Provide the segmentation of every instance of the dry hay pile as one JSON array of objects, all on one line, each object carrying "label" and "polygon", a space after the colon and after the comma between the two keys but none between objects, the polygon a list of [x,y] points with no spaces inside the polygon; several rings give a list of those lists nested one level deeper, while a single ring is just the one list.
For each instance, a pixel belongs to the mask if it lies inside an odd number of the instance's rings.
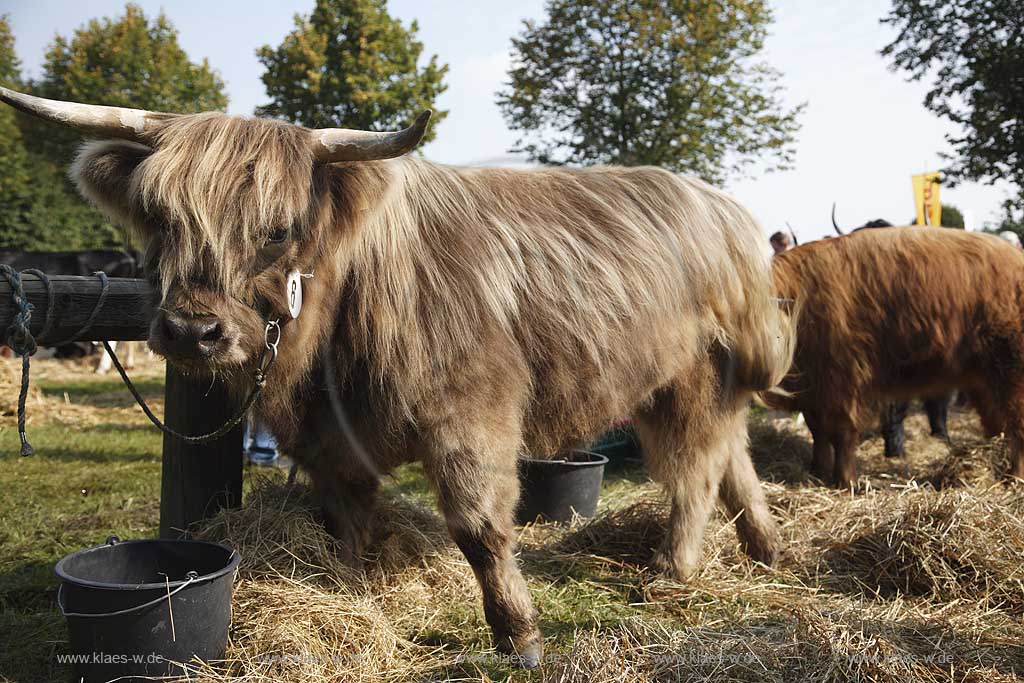
[{"label": "dry hay pile", "polygon": [[[488,650],[489,636],[472,571],[448,539],[436,514],[395,495],[383,500],[366,569],[357,572],[343,565],[306,488],[265,481],[257,486],[243,509],[223,513],[202,531],[202,536],[234,545],[244,557],[234,601],[234,622],[226,667],[192,671],[191,680],[225,683],[268,681],[310,682],[347,681],[522,680],[567,683],[644,683],[668,681],[872,681],[880,683],[1021,681],[1024,665],[1024,487],[995,484],[992,471],[1004,445],[975,442],[957,451],[960,476],[944,475],[945,489],[915,482],[867,484],[863,493],[836,492],[802,481],[785,481],[794,463],[773,463],[782,481],[765,485],[787,543],[777,568],[760,566],[741,555],[732,525],[719,515],[708,529],[704,567],[685,586],[654,574],[645,567],[663,537],[667,511],[654,486],[611,484],[597,519],[565,528],[540,524],[520,531],[521,562],[542,617],[548,656],[541,669],[527,674],[506,667]],[[758,460],[771,456],[766,444],[779,447],[779,458],[802,458],[810,451],[790,435],[762,426],[754,430]],[[943,472],[919,468],[934,478]]]},{"label": "dry hay pile", "polygon": [[472,590],[472,575],[450,545],[436,516],[398,500],[384,500],[373,536],[373,553],[362,572],[344,564],[335,541],[326,531],[308,488],[275,483],[268,479],[257,483],[244,509],[223,512],[199,532],[200,537],[229,544],[241,553],[240,579],[235,589],[231,643],[225,672],[199,671],[200,680],[237,681],[405,681],[450,663],[451,657],[435,646],[413,643],[408,636],[429,621],[437,601],[451,598],[444,593],[464,594]]},{"label": "dry hay pile", "polygon": [[[32,358],[29,390],[26,401],[26,418],[29,429],[38,421],[59,423],[77,428],[86,428],[103,424],[136,425],[149,425],[148,420],[136,404],[115,372],[100,379],[95,373],[95,356],[76,359]],[[16,428],[17,406],[21,382],[21,360],[17,358],[0,358],[0,428]],[[147,353],[140,353],[135,368],[129,373],[136,383],[150,381],[162,382],[164,371],[162,362],[148,358]],[[44,392],[39,386],[45,379],[51,386],[72,385],[102,381],[110,384],[110,390],[101,394],[91,393],[76,397],[74,392]],[[163,393],[147,396],[147,402],[157,415],[163,415]]]}]

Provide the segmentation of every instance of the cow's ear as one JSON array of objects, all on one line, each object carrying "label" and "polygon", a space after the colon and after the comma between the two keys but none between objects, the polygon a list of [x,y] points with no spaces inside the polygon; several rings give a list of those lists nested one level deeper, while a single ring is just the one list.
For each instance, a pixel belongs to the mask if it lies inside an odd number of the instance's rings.
[{"label": "cow's ear", "polygon": [[81,193],[116,223],[137,232],[144,231],[140,202],[133,195],[132,175],[138,167],[152,152],[151,148],[131,142],[109,140],[105,141],[92,141],[83,145],[79,151],[69,173]]}]

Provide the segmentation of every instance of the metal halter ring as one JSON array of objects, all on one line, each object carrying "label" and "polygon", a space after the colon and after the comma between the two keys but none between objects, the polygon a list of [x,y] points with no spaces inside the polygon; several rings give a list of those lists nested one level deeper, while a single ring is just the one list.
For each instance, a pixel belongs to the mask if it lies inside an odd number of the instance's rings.
[{"label": "metal halter ring", "polygon": [[[277,347],[280,342],[282,333],[279,323],[279,319],[268,320],[265,329],[265,344],[267,349],[272,351],[275,356],[277,355]],[[273,341],[271,341],[271,336],[272,332],[275,333]]]}]

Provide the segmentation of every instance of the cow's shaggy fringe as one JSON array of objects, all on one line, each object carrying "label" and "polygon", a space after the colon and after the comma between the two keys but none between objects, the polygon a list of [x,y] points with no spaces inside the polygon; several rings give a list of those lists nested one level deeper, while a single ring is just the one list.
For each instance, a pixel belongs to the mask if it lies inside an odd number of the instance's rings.
[{"label": "cow's shaggy fringe", "polygon": [[[807,484],[768,484],[770,502],[781,520],[787,548],[776,569],[742,560],[728,521],[720,517],[709,532],[707,561],[691,583],[681,584],[658,577],[643,567],[663,531],[667,508],[658,502],[656,486],[631,486],[628,496],[608,495],[596,520],[564,529],[544,524],[523,529],[520,538],[527,575],[537,582],[542,611],[559,612],[567,571],[575,582],[630,585],[637,596],[625,617],[579,626],[528,680],[546,683],[650,683],[668,680],[706,680],[714,683],[864,680],[876,683],[1015,682],[1024,668],[1024,622],[1024,491],[998,483],[978,473],[940,491],[912,481],[887,489],[882,478],[856,496]],[[479,609],[451,612],[451,605],[468,604],[475,591],[472,572],[446,537],[439,517],[404,498],[388,498],[376,525],[366,568],[356,574],[339,562],[307,489],[267,482],[257,484],[244,509],[221,513],[200,535],[234,544],[244,556],[234,606],[234,626],[226,669],[197,668],[190,679],[209,683],[463,680],[489,682],[509,671],[486,646],[486,631]],[[788,440],[766,423],[754,427],[755,448]],[[971,448],[978,461],[998,460],[998,444]],[[807,457],[807,446],[776,457]]]}]

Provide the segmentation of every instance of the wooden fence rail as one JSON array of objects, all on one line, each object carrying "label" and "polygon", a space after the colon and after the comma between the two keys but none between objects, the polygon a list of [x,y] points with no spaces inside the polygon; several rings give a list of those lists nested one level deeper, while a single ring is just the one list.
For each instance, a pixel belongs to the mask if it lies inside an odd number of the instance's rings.
[{"label": "wooden fence rail", "polygon": [[[162,538],[184,537],[194,524],[213,515],[221,508],[241,505],[242,492],[242,429],[241,425],[217,441],[193,447],[169,435],[164,434],[160,513],[160,534]],[[70,339],[87,322],[99,299],[102,287],[99,277],[48,275],[54,298],[53,310],[48,310],[48,296],[43,281],[32,275],[22,275],[23,290],[34,307],[30,328],[38,343],[44,345]],[[219,382],[197,381],[183,374],[168,363],[166,370],[165,397],[165,422],[169,427],[187,434],[200,434],[212,431],[228,420],[239,408]],[[109,278],[107,297],[97,319],[81,341],[137,341],[147,339],[151,316],[147,281],[139,279]],[[11,300],[11,287],[5,279],[0,278],[0,330],[6,330],[17,311]],[[49,315],[53,318],[47,337],[40,336]]]}]

